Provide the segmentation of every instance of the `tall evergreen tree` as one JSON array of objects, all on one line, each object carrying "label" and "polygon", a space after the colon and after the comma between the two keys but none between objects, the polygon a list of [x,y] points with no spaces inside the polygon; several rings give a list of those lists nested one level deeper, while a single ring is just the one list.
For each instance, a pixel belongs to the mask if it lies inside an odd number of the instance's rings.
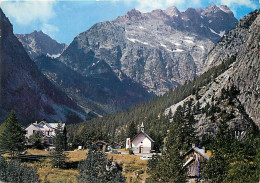
[{"label": "tall evergreen tree", "polygon": [[[183,132],[183,126],[185,121],[183,117],[184,116],[184,112],[183,107],[182,108],[181,106],[177,108],[176,112],[173,117],[173,121],[170,127],[169,132],[167,136],[166,149],[163,153],[161,157],[157,157],[157,165],[150,167],[151,179],[152,182],[166,182],[181,183],[185,183],[186,181],[186,170],[183,166],[183,158],[181,155],[181,151],[183,147],[184,138],[182,134]],[[150,165],[152,165],[151,162]]]},{"label": "tall evergreen tree", "polygon": [[0,140],[0,150],[9,152],[10,153],[12,158],[13,158],[15,154],[20,152],[24,150],[25,140],[25,130],[18,124],[18,120],[16,116],[14,111],[12,110],[6,117],[3,124],[1,125]]},{"label": "tall evergreen tree", "polygon": [[38,149],[42,148],[41,145],[43,137],[43,133],[41,131],[37,131],[37,132],[31,135],[28,140],[34,147]]},{"label": "tall evergreen tree", "polygon": [[256,176],[260,183],[260,135],[258,135],[258,138],[256,140],[256,155],[254,161],[255,161],[256,169]]},{"label": "tall evergreen tree", "polygon": [[212,147],[213,155],[205,166],[202,171],[203,177],[206,181],[211,182],[223,182],[227,176],[230,162],[229,161],[233,150],[232,147],[232,143],[235,139],[232,136],[232,132],[230,131],[228,126],[226,117],[225,117],[219,122],[218,127],[218,131]]},{"label": "tall evergreen tree", "polygon": [[98,182],[96,183],[103,182],[125,182],[125,178],[122,174],[122,168],[120,168],[117,164],[113,166],[112,160],[108,161],[106,155],[101,151],[97,151],[96,148],[91,148],[88,153],[87,158],[85,161],[80,164],[79,163],[78,171],[79,169],[79,174],[78,181],[81,182]]},{"label": "tall evergreen tree", "polygon": [[55,148],[53,153],[52,154],[52,166],[55,167],[60,168],[64,168],[65,166],[66,155],[64,151],[65,149],[65,139],[62,126],[62,125],[61,121],[58,125],[56,130],[55,131],[56,137],[55,135],[54,142],[54,146]]},{"label": "tall evergreen tree", "polygon": [[130,138],[132,140],[135,136],[136,134],[137,136],[137,131],[136,124],[132,121],[128,127],[126,132],[127,134],[127,138]]}]

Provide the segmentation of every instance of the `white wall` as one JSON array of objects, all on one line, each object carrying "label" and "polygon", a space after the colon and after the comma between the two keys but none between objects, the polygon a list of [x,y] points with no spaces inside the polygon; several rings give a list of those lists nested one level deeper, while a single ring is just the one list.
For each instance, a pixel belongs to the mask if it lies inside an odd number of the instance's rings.
[{"label": "white wall", "polygon": [[143,148],[143,153],[150,153],[150,150],[152,150],[153,143],[143,134],[141,132],[132,142],[132,149],[134,153],[139,153],[140,146],[144,147]]},{"label": "white wall", "polygon": [[30,126],[26,128],[27,133],[26,134],[27,139],[28,138],[32,135],[34,130],[37,131],[39,131],[39,129],[35,127],[35,126],[31,124]]}]

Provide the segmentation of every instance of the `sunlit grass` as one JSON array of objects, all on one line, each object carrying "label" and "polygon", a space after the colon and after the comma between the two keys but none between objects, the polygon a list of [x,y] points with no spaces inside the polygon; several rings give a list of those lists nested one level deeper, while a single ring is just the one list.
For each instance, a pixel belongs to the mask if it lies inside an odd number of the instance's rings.
[{"label": "sunlit grass", "polygon": [[[149,176],[146,172],[148,167],[147,165],[148,161],[145,160],[141,160],[139,156],[124,154],[108,154],[107,157],[109,159],[113,158],[113,160],[117,162],[123,166],[123,173],[126,177],[128,182],[143,182]],[[46,159],[38,162],[31,163],[31,165],[37,167],[41,182],[46,182],[55,183],[60,182],[69,183],[73,183],[77,182],[78,171],[77,168],[67,169],[52,168],[51,163],[51,159]],[[85,160],[88,150],[73,150],[75,151],[66,152],[68,158],[66,161],[69,163],[77,162]],[[35,155],[47,155],[51,152],[41,150],[28,150],[26,154]]]},{"label": "sunlit grass", "polygon": [[120,154],[108,154],[108,159],[114,158],[112,159],[120,164],[123,164],[123,173],[126,177],[127,178],[127,182],[141,182],[145,181],[146,178],[150,176],[146,173],[148,167],[147,165],[148,161],[146,160],[142,160],[141,161],[140,156]]},{"label": "sunlit grass", "polygon": [[[46,159],[44,160],[40,160],[42,161],[32,163],[32,167],[33,166],[37,167],[39,176],[41,181],[42,182],[58,183],[56,182],[72,183],[77,182],[78,171],[77,168],[66,169],[52,168],[51,163],[51,159]],[[83,150],[73,150],[75,151],[66,152],[67,156],[68,157],[66,161],[69,163],[78,162],[86,159],[87,150],[81,151]],[[31,149],[27,151],[28,156],[29,155],[48,155],[52,152],[41,150]]]}]

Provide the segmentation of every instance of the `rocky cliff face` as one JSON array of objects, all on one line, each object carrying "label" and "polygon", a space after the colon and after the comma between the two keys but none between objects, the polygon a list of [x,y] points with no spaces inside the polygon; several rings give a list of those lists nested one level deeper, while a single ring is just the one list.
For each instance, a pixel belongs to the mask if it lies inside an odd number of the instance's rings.
[{"label": "rocky cliff face", "polygon": [[249,14],[239,21],[238,25],[223,38],[218,44],[210,53],[206,61],[206,65],[211,66],[220,64],[224,60],[232,55],[236,55],[236,62],[234,65],[234,70],[230,76],[230,80],[228,83],[233,83],[240,91],[239,99],[246,110],[249,116],[260,126],[260,119],[259,121],[260,111],[257,109],[259,108],[260,94],[260,90],[259,86],[260,82],[259,75],[259,51],[260,33],[259,35],[260,20],[259,11],[256,11]]},{"label": "rocky cliff face", "polygon": [[110,68],[116,73],[122,73],[131,79],[145,87],[149,92],[153,92],[160,95],[194,77],[202,72],[204,67],[203,61],[208,53],[213,47],[215,43],[237,23],[232,12],[225,6],[220,6],[212,5],[204,9],[188,9],[184,12],[180,12],[176,7],[171,7],[165,10],[157,10],[147,13],[142,13],[136,10],[129,11],[126,15],[113,20],[96,24],[88,30],[78,35],[58,59],[72,69],[85,76],[89,76],[92,71],[92,67],[100,60],[106,61],[108,70]]},{"label": "rocky cliff face", "polygon": [[[196,106],[199,101],[202,110],[207,104],[216,105],[227,113],[232,111],[232,119],[230,119],[230,127],[244,131],[251,127],[253,122],[260,127],[260,109],[259,111],[260,103],[260,69],[259,71],[260,65],[259,61],[260,55],[260,12],[259,9],[246,16],[238,22],[237,26],[226,35],[215,47],[210,53],[206,60],[208,66],[219,65],[232,56],[235,58],[234,62],[229,69],[219,76],[212,82],[198,91],[198,97],[192,95],[175,105],[171,106],[171,110],[174,112],[178,106],[183,104],[193,98],[192,106]],[[197,116],[198,124],[197,128],[203,133],[209,131],[214,131],[215,128],[213,123],[216,118],[213,120],[206,116],[206,114],[201,114]],[[223,99],[223,95],[228,93],[233,99],[231,104]],[[237,94],[226,92],[233,87],[239,92]],[[170,108],[166,110],[167,114]]]},{"label": "rocky cliff face", "polygon": [[16,34],[16,36],[18,39],[23,45],[26,51],[31,58],[31,59],[35,59],[37,57],[41,55],[48,55],[52,57],[57,57],[66,49],[67,45],[65,44],[61,44],[54,40],[49,36],[45,34],[41,31],[35,31],[29,34]]},{"label": "rocky cliff face", "polygon": [[2,122],[5,115],[12,109],[14,109],[23,124],[27,124],[35,120],[47,119],[48,120],[62,120],[65,122],[74,122],[70,119],[81,121],[86,118],[87,114],[68,97],[51,84],[37,68],[37,67],[27,54],[22,45],[18,40],[13,33],[13,28],[11,24],[0,8],[0,69],[0,93],[1,91],[0,100],[0,117]]},{"label": "rocky cliff face", "polygon": [[45,56],[41,56],[37,58],[36,57],[35,62],[39,69],[44,75],[78,104],[84,108],[92,117],[97,117],[109,113],[115,112],[146,101],[150,99],[153,95],[149,94],[141,85],[134,82],[128,78],[122,73],[115,74],[107,65],[104,61],[98,61],[92,65],[89,76],[84,76],[68,67],[63,63],[55,59]]}]

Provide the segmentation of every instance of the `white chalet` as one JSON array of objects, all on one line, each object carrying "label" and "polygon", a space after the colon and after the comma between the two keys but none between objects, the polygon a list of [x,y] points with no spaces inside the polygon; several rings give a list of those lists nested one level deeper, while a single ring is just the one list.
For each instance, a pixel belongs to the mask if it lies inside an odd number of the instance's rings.
[{"label": "white chalet", "polygon": [[133,151],[134,154],[143,153],[150,153],[153,148],[154,144],[154,140],[147,134],[144,131],[144,127],[143,122],[141,126],[141,131],[132,139],[131,143],[131,147]]},{"label": "white chalet", "polygon": [[[37,121],[34,123],[33,123],[26,128],[26,137],[28,138],[33,134],[37,132],[42,132],[43,134],[44,143],[48,144],[49,145],[53,145],[53,138],[54,138],[56,134],[55,135],[55,130],[56,130],[59,123],[47,123],[46,121],[42,121],[38,123]],[[65,125],[65,123],[62,123],[62,129],[64,129]]]}]

